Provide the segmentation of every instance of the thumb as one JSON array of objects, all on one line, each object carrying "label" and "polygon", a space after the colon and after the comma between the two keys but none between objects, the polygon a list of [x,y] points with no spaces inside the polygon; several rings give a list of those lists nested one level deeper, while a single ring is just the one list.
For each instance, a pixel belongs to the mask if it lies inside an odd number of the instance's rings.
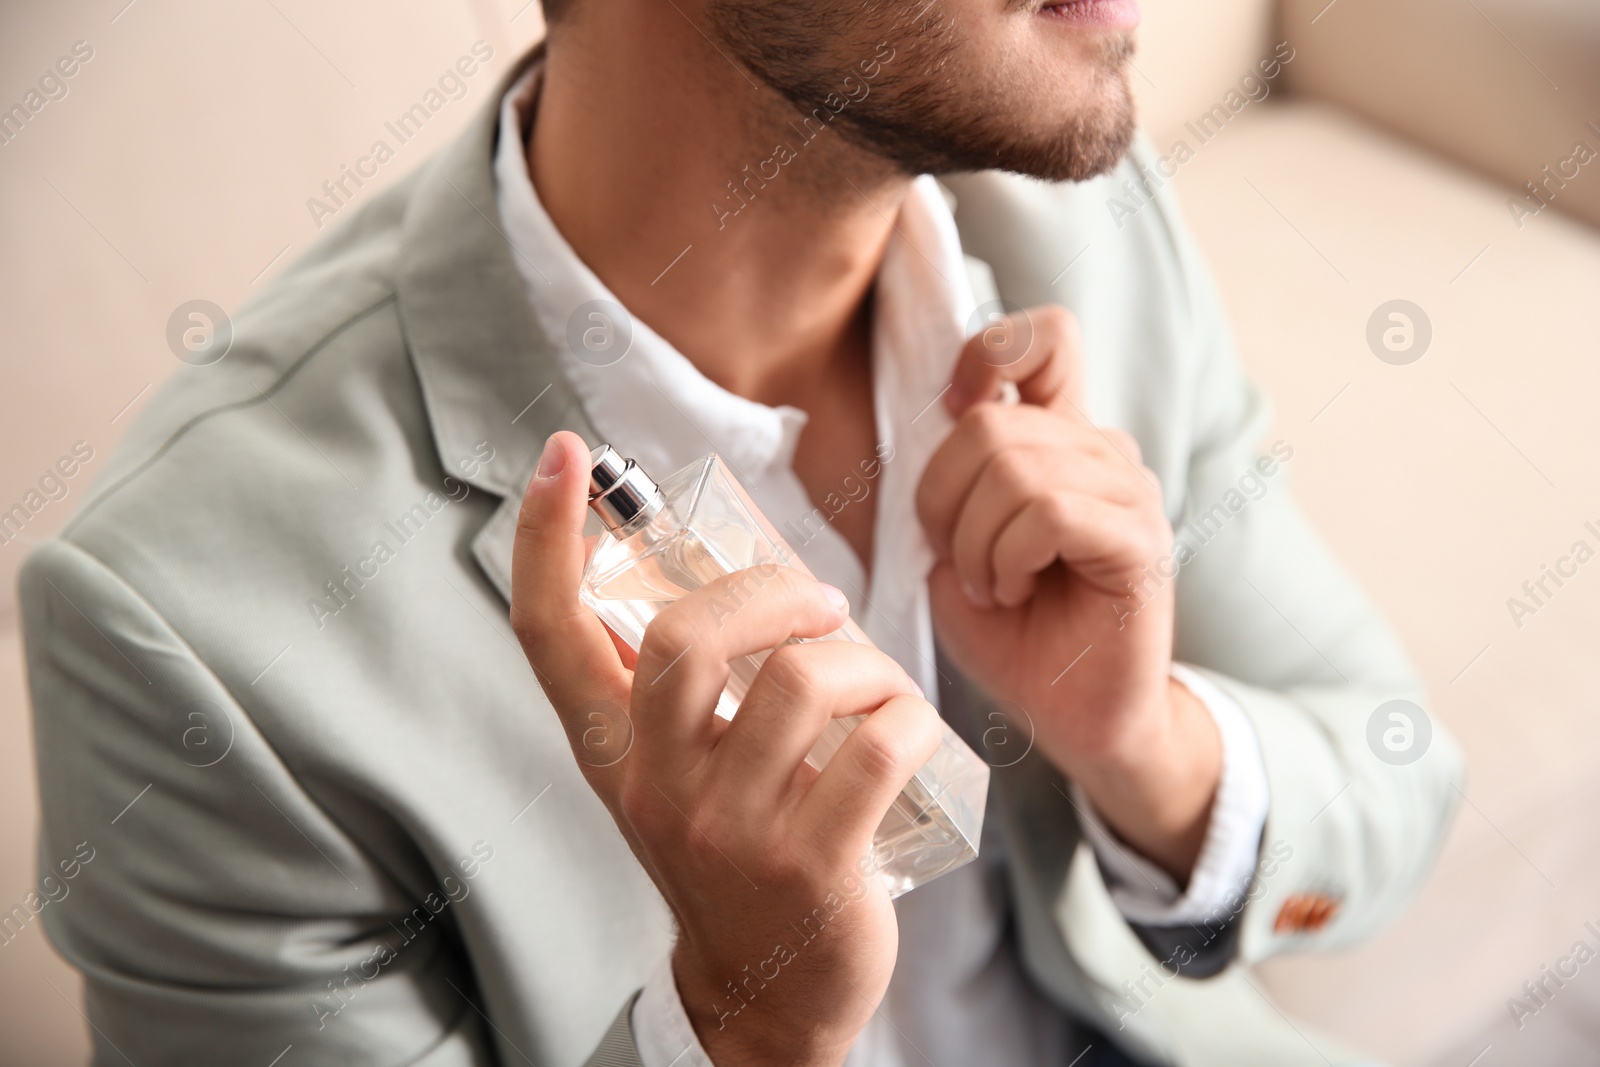
[{"label": "thumb", "polygon": [[1005,314],[993,314],[986,325],[966,341],[958,358],[945,400],[950,411],[958,418],[976,403],[994,399],[1003,381],[1015,382],[1022,402],[1051,409],[1083,412],[1084,396],[1083,344],[1078,321],[1070,311],[1058,305],[1042,305]]},{"label": "thumb", "polygon": [[578,598],[587,552],[583,528],[588,513],[589,449],[577,434],[563,430],[550,437],[525,494],[516,529],[512,563],[511,623],[524,651],[556,709],[564,717],[588,703],[606,701],[626,705],[630,684],[606,629],[597,616]]}]

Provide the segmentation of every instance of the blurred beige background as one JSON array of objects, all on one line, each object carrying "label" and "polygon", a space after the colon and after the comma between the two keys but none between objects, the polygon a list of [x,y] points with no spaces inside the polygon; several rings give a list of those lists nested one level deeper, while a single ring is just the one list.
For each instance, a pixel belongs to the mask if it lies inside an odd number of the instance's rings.
[{"label": "blurred beige background", "polygon": [[[1298,494],[1322,530],[1397,624],[1432,685],[1432,714],[1462,738],[1472,764],[1471,786],[1443,862],[1414,908],[1386,934],[1354,951],[1271,962],[1261,980],[1308,1036],[1335,1035],[1393,1063],[1423,1067],[1600,1062],[1600,970],[1586,969],[1519,1031],[1505,1005],[1600,920],[1600,674],[1600,562],[1583,567],[1518,628],[1505,602],[1600,524],[1600,320],[1600,161],[1578,163],[1578,144],[1600,153],[1600,5],[1590,0],[1220,0],[1208,5],[1148,0],[1136,81],[1146,128],[1163,153],[1183,139],[1193,151],[1172,180],[1220,280],[1248,366],[1274,398]],[[37,112],[0,130],[0,315],[7,343],[0,360],[0,509],[38,507],[0,557],[0,913],[31,889],[36,809],[28,715],[15,621],[13,575],[28,547],[58,530],[155,384],[178,366],[164,336],[174,308],[199,297],[233,309],[319,236],[307,203],[480,40],[495,56],[353,200],[413,169],[479,106],[511,59],[541,33],[539,5],[521,0],[316,4],[306,0],[255,0],[223,7],[190,0],[96,0],[0,13],[0,110],[23,104],[61,57],[92,51]],[[0,946],[0,1061],[18,1065],[84,1064],[88,1057],[76,977],[50,951],[37,922]],[[1369,317],[1394,298],[1418,304],[1433,327],[1427,353],[1407,366],[1382,362],[1366,342]],[[1294,51],[1265,98],[1232,110],[1228,93],[1282,40]],[[80,441],[95,455],[58,501],[27,494]],[[1526,182],[1540,183],[1547,210],[1511,206]],[[1190,125],[1220,106],[1226,121],[1203,141]]]}]

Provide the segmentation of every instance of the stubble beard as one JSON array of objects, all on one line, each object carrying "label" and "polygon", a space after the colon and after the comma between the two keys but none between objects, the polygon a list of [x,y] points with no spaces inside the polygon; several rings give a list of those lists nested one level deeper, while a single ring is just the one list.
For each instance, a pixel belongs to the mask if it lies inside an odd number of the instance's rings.
[{"label": "stubble beard", "polygon": [[[1125,155],[1136,129],[1127,68],[1134,48],[1131,34],[1113,33],[1093,37],[1088,88],[1069,106],[1043,98],[1027,76],[964,69],[962,43],[953,25],[933,4],[907,26],[919,9],[897,0],[816,0],[806,5],[777,0],[710,0],[710,24],[729,52],[802,116],[813,114],[832,95],[836,101],[846,95],[845,77],[867,86],[866,94],[839,109],[831,125],[854,148],[904,175],[1002,169],[1049,181],[1082,181],[1110,171]],[[876,78],[865,78],[857,62],[871,59],[877,41],[888,41],[895,58],[879,65]]]}]

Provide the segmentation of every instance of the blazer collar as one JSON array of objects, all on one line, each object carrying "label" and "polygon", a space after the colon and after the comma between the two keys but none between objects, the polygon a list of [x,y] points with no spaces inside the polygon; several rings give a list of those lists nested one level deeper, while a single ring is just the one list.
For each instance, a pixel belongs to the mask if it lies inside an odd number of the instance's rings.
[{"label": "blazer collar", "polygon": [[[492,168],[500,100],[516,77],[544,54],[542,44],[517,62],[461,135],[435,158],[420,176],[402,222],[396,284],[400,316],[440,461],[444,468],[475,487],[501,496],[521,494],[547,436],[559,428],[588,431],[546,336],[535,321],[499,219]],[[484,439],[495,449],[488,463],[462,465]]]},{"label": "blazer collar", "polygon": [[[596,437],[561,370],[550,342],[535,321],[499,219],[492,167],[501,98],[521,72],[544,57],[542,44],[523,57],[503,79],[463,133],[424,168],[402,220],[396,272],[397,306],[438,457],[444,470],[480,490],[505,499],[473,542],[474,555],[498,590],[509,602],[511,549],[521,497],[549,434],[569,428],[594,444]],[[493,447],[493,458],[483,463],[481,442]]]}]

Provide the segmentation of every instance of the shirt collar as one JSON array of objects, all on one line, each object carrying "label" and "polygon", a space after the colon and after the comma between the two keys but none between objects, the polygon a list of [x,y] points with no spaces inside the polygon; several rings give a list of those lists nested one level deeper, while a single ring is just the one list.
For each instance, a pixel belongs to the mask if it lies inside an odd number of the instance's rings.
[{"label": "shirt collar", "polygon": [[774,407],[748,400],[719,386],[645,323],[627,313],[619,300],[578,256],[545,211],[529,178],[522,132],[538,92],[541,67],[533,67],[503,98],[495,164],[498,204],[515,260],[527,284],[535,316],[550,338],[563,371],[595,426],[611,444],[659,478],[714,450],[745,478],[761,479],[772,467],[788,467],[807,414],[791,406]]},{"label": "shirt collar", "polygon": [[[746,479],[761,480],[771,471],[788,469],[807,413],[790,406],[769,406],[741,397],[713,382],[647,324],[627,314],[618,299],[575,252],[543,208],[527,172],[524,133],[538,93],[542,67],[535,64],[503,96],[494,166],[497,202],[515,263],[525,280],[535,317],[550,339],[561,368],[593,424],[611,444],[660,477],[715,449]],[[917,179],[899,213],[879,271],[873,345],[875,405],[880,441],[897,449],[896,435],[944,389],[974,304],[957,231],[941,187],[929,175]]]}]

